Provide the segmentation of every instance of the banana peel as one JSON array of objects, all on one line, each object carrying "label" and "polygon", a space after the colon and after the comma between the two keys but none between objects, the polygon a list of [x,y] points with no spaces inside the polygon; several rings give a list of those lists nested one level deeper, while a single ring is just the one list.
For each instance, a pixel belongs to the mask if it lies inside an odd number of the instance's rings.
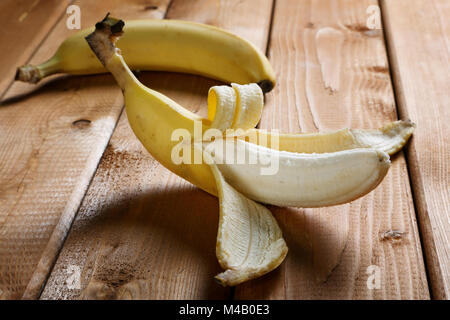
[{"label": "banana peel", "polygon": [[225,180],[222,174],[215,164],[211,164],[211,168],[217,184],[220,210],[219,223],[216,246],[216,254],[220,265],[225,271],[215,276],[216,280],[224,286],[234,286],[249,280],[257,278],[273,270],[279,266],[287,255],[288,249],[277,222],[271,213],[266,207],[251,200],[237,191],[229,184]]},{"label": "banana peel", "polygon": [[[134,133],[153,156],[170,170],[219,198],[220,206],[220,216],[216,252],[219,263],[226,270],[215,278],[223,285],[235,285],[260,276],[278,267],[287,254],[287,247],[278,224],[268,209],[254,201],[287,206],[305,206],[309,207],[331,205],[350,201],[369,192],[378,185],[386,174],[390,165],[389,156],[401,149],[412,133],[414,125],[408,122],[399,121],[389,124],[378,130],[364,130],[346,129],[328,133],[302,134],[273,134],[253,128],[260,118],[263,102],[261,88],[255,85],[232,84],[232,87],[216,87],[211,89],[208,98],[208,119],[204,119],[190,112],[169,98],[142,85],[135,77],[114,45],[116,39],[122,32],[122,24],[108,17],[96,25],[96,30],[86,37],[88,44],[105,67],[113,74],[124,94],[127,115]],[[198,133],[195,122],[201,123],[200,133],[202,138],[208,129],[216,129],[222,132],[232,128],[242,131],[227,138],[210,141],[197,141],[189,146],[193,156],[200,156],[203,162],[199,164],[184,163],[174,164],[171,157],[173,148],[177,147],[177,142],[171,139],[173,131],[182,128],[189,137]],[[220,149],[232,143],[233,147],[247,153],[265,157],[274,156],[280,160],[280,171],[266,178],[256,172],[264,168],[247,164],[228,164],[222,161],[224,156]],[[268,146],[258,145],[265,141],[271,141]],[[251,134],[254,140],[249,142]]]}]

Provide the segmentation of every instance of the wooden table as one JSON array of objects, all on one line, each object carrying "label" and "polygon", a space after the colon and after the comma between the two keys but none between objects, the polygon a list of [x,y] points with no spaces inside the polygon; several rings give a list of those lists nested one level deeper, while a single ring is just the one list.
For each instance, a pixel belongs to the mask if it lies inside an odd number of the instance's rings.
[{"label": "wooden table", "polygon": [[[449,195],[450,137],[450,2],[446,0],[192,0],[115,1],[5,0],[0,3],[1,30],[0,134],[0,297],[42,299],[114,298],[128,299],[450,299],[450,202]],[[260,128],[292,132],[326,131],[345,127],[373,128],[396,119],[412,119],[418,126],[404,153],[394,156],[389,174],[377,189],[364,197],[346,205],[320,209],[270,208],[282,228],[290,250],[285,262],[272,273],[234,288],[221,288],[212,279],[221,270],[215,258],[215,241],[218,219],[218,201],[166,170],[144,150],[128,126],[120,90],[109,75],[83,76],[54,76],[35,86],[13,82],[15,67],[27,63],[38,63],[50,57],[64,39],[75,31],[66,28],[67,8],[71,3],[81,7],[81,28],[91,26],[107,12],[124,19],[184,19],[220,26],[246,38],[267,53],[277,73],[278,86],[268,94]],[[194,76],[146,71],[139,76],[143,83],[162,92],[195,112],[205,115],[207,89],[218,82]]]}]

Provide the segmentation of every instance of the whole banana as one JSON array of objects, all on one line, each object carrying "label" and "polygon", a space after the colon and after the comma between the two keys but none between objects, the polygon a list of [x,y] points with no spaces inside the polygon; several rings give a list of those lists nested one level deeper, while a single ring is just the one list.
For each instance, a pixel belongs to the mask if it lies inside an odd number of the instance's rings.
[{"label": "whole banana", "polygon": [[[201,75],[230,83],[258,83],[265,92],[270,91],[275,84],[275,77],[272,67],[263,53],[247,40],[216,27],[192,22],[172,20],[135,20],[127,21],[124,35],[118,40],[118,44],[127,63],[132,70],[152,70],[182,72]],[[62,43],[52,58],[45,62],[36,66],[28,65],[18,68],[16,75],[16,80],[35,83],[48,76],[56,73],[83,74],[93,74],[107,72],[90,49],[84,39],[89,34],[93,32],[95,28],[89,28],[79,32],[68,38]]]}]

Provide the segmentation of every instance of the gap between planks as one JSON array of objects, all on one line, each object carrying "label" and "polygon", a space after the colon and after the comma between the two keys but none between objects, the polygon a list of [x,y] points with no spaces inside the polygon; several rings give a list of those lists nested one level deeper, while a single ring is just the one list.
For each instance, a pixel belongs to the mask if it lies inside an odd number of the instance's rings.
[{"label": "gap between planks", "polygon": [[[391,47],[388,41],[388,33],[385,22],[383,13],[385,9],[384,9],[382,0],[378,0],[378,5],[380,9],[380,17],[384,39],[384,43],[386,50],[386,54],[387,58],[388,68],[390,76],[394,99],[397,114],[401,114],[401,110],[399,108],[399,99],[396,84],[394,80],[395,75],[392,68],[393,63],[393,56],[391,51]],[[403,157],[404,155],[410,189],[414,190],[414,186],[412,182],[410,168],[408,158],[408,154],[402,150]],[[423,256],[426,262],[426,251],[424,245],[424,241],[420,223],[417,223],[417,228],[421,247]],[[414,210],[416,218],[416,221],[419,221],[417,201],[414,192],[411,195],[412,201],[414,205]],[[427,279],[427,283],[429,284],[431,283],[430,279],[429,270],[425,262],[424,267]],[[431,299],[433,298],[432,287],[430,284],[428,288],[429,294]],[[409,142],[408,144],[405,148],[409,148]]]},{"label": "gap between planks", "polygon": [[[65,241],[70,232],[73,223],[76,219],[81,206],[84,200],[97,171],[103,158],[103,154],[104,154],[116,129],[121,117],[125,111],[125,106],[123,106],[121,111],[117,119],[113,128],[109,139],[105,147],[101,157],[99,159],[96,167],[87,185],[86,190],[84,194],[79,203],[78,207],[70,225],[62,241],[58,251],[52,262],[51,266],[42,283],[41,289],[37,295],[37,299],[40,299],[48,280],[53,270],[60,253],[64,246]],[[172,4],[175,0],[169,0],[167,7],[163,15],[162,19],[165,19],[170,8]],[[71,0],[71,5],[74,1],[76,0]],[[61,18],[65,16],[64,13]],[[56,21],[55,27],[57,23]]]},{"label": "gap between planks", "polygon": [[414,194],[417,218],[421,230],[422,246],[425,255],[431,295],[435,299],[450,299],[450,278],[449,223],[450,205],[448,183],[450,153],[445,140],[450,134],[450,129],[445,120],[450,118],[448,104],[450,56],[449,41],[450,29],[444,17],[448,16],[449,8],[446,0],[431,0],[426,2],[413,0],[409,1],[397,0],[398,1],[380,0],[384,20],[388,30],[387,39],[392,65],[392,78],[396,87],[397,105],[400,114],[413,120],[417,125],[416,132],[407,149],[409,175]]},{"label": "gap between planks", "polygon": [[[2,174],[7,183],[2,185],[6,201],[0,217],[6,219],[2,223],[2,258],[0,266],[3,296],[9,298],[36,298],[40,291],[53,261],[70,224],[105,149],[123,106],[120,92],[108,75],[84,77],[63,77],[57,76],[43,80],[38,86],[15,82],[7,91],[0,112],[7,125],[0,127],[4,130],[3,149],[1,155],[7,168]],[[39,63],[50,57],[59,45],[71,32],[66,29],[63,17],[52,30],[31,59],[31,63]],[[161,12],[141,10],[141,1],[130,1],[126,7],[120,6],[114,10],[127,19],[132,11],[134,17],[157,17]],[[77,1],[83,10],[82,26],[91,13],[93,23],[100,18],[93,16],[98,8],[91,10],[95,3]],[[89,127],[79,130],[69,124],[81,118],[92,120]],[[166,9],[166,1],[159,1],[160,8]],[[49,184],[48,179],[56,179],[58,185]],[[34,125],[20,126],[29,122]],[[17,237],[23,239],[18,243]]]}]

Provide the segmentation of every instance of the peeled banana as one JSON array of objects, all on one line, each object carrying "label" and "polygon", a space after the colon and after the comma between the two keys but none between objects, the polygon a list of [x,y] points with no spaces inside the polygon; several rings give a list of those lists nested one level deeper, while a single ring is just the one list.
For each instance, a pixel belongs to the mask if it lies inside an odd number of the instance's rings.
[{"label": "peeled banana", "polygon": [[[275,84],[275,77],[273,69],[264,54],[249,41],[216,27],[192,22],[172,20],[135,20],[126,22],[125,35],[118,40],[118,44],[126,61],[132,70],[155,70],[181,72],[201,75],[230,83],[258,83],[265,92],[270,91]],[[35,83],[48,76],[57,73],[67,73],[76,75],[102,73],[107,72],[89,48],[84,39],[88,35],[93,32],[95,28],[89,28],[79,32],[68,38],[62,43],[54,55],[47,61],[36,66],[28,65],[18,68],[15,79],[27,82]]]},{"label": "peeled banana", "polygon": [[346,203],[358,198],[375,188],[385,176],[390,166],[389,155],[382,151],[373,149],[353,149],[331,153],[313,154],[282,152],[253,144],[240,140],[235,141],[225,140],[225,150],[234,149],[234,154],[245,155],[247,159],[267,159],[266,164],[262,161],[258,161],[253,165],[246,163],[240,164],[234,161],[227,163],[224,159],[224,153],[215,152],[215,158],[219,169],[228,182],[236,189],[249,198],[259,202],[280,206],[307,207],[321,207]]},{"label": "peeled banana", "polygon": [[[146,87],[135,77],[114,45],[117,36],[122,33],[123,21],[107,17],[96,26],[96,30],[85,38],[104,66],[113,74],[124,94],[127,116],[133,131],[153,157],[170,170],[206,191],[219,197],[220,205],[220,218],[216,252],[220,264],[226,270],[215,278],[224,285],[235,285],[269,272],[282,262],[287,252],[287,248],[276,220],[266,208],[254,201],[283,206],[315,207],[339,204],[353,200],[369,192],[378,185],[386,174],[390,165],[389,155],[399,150],[411,135],[414,126],[407,122],[394,122],[378,130],[343,130],[327,133],[293,135],[270,133],[253,128],[260,118],[263,104],[263,93],[260,87],[254,84],[211,87],[208,98],[208,119],[201,118],[160,93]],[[188,161],[174,162],[174,150],[184,156]],[[182,141],[172,139],[177,131]],[[244,156],[241,163],[235,156]]]},{"label": "peeled banana", "polygon": [[[189,161],[182,163],[174,163],[172,159],[173,149],[177,147],[179,141],[172,141],[172,134],[182,127],[189,137],[202,136],[211,129],[214,121],[202,118],[186,109],[167,97],[142,85],[130,70],[119,53],[109,41],[111,28],[98,29],[87,38],[89,43],[106,67],[113,74],[124,93],[126,109],[131,128],[149,152],[162,164],[175,173],[213,195],[217,195],[216,182],[208,165],[202,161]],[[282,190],[285,192],[283,200],[265,196],[267,185],[254,185],[253,189],[261,189],[258,193],[243,188],[243,183],[233,186],[242,193],[253,196],[255,200],[269,204],[304,206],[315,206],[332,205],[352,200],[357,196],[361,196],[373,189],[378,183],[379,179],[372,179],[372,184],[363,184],[356,180],[346,179],[345,183],[353,183],[353,186],[345,186],[347,190],[353,190],[346,198],[335,193],[329,193],[325,188],[336,188],[334,183],[323,183],[321,174],[311,178],[314,184],[308,184],[309,188],[314,188],[325,194],[336,194],[335,198],[327,197],[322,200],[299,197],[299,192],[289,184],[285,184]],[[254,115],[241,117],[244,113],[253,114],[255,109],[260,113],[262,109],[262,93],[258,86],[253,85],[238,86],[234,85],[235,94],[228,93],[228,101],[237,101],[234,107],[235,113],[231,126],[237,121],[246,129],[254,125]],[[292,165],[292,170],[281,170],[276,176],[282,182],[285,178],[283,171],[288,175],[295,174],[296,179],[307,182],[308,178],[302,175],[307,172],[315,175],[316,171],[299,170],[302,164],[294,153],[304,152],[297,147],[304,145],[310,146],[311,135],[280,135],[280,146],[291,153],[275,152],[276,147],[269,150],[274,159],[280,156],[284,163]],[[314,135],[315,144],[319,149],[321,145],[330,146],[328,142],[330,136],[338,140],[344,137],[348,139],[343,152],[352,152],[344,150],[372,146],[365,143],[373,141],[368,138],[374,135],[372,131],[364,132],[365,140],[359,139],[360,131],[355,135],[348,131],[336,133],[323,137],[319,134]],[[346,158],[332,150],[313,150],[307,152],[332,152],[325,157],[313,156],[306,166],[317,163],[317,167],[328,166],[330,171],[339,170],[345,167]],[[372,164],[359,169],[366,170],[366,177],[374,173],[375,168],[380,176],[386,174],[387,156],[381,151],[368,153],[365,149],[365,156],[375,161],[368,160],[364,162]],[[273,134],[254,129],[258,137],[256,144],[262,143],[261,135],[269,135],[270,141],[274,140]],[[226,104],[219,98],[224,95],[216,87],[212,90],[218,98],[216,107]],[[202,159],[201,150],[191,145],[193,158]],[[245,141],[243,136],[239,145],[252,150],[256,147]],[[223,170],[224,179],[236,179],[231,174],[232,170]],[[376,133],[375,136],[383,137],[385,135]],[[230,164],[231,167],[238,167],[238,164]],[[296,149],[293,153],[290,149]],[[355,167],[349,163],[349,167]],[[377,163],[377,167],[372,166]],[[338,163],[342,160],[343,164]]]}]

